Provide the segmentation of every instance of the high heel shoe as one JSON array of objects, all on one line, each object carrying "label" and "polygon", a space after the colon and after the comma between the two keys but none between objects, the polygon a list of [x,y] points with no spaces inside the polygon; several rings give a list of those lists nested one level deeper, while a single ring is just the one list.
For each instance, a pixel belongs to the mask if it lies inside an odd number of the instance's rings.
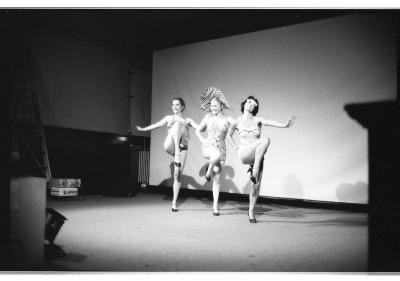
[{"label": "high heel shoe", "polygon": [[220,214],[220,212],[218,208],[216,213],[214,209],[213,212],[214,217],[215,216],[219,216]]},{"label": "high heel shoe", "polygon": [[249,170],[248,168],[247,173],[249,173],[249,171],[252,175],[253,169],[254,164],[250,164],[249,166]]},{"label": "high heel shoe", "polygon": [[178,212],[178,209],[177,209],[175,204],[173,204],[171,209],[173,213],[174,212]]},{"label": "high heel shoe", "polygon": [[248,171],[246,172],[249,173],[250,173],[250,180],[254,183],[252,184],[256,184],[257,180],[256,179],[253,175],[253,165],[252,163],[249,167]]},{"label": "high heel shoe", "polygon": [[251,223],[257,223],[257,221],[253,213],[253,218],[250,218],[250,215],[248,211],[248,216],[250,224]]}]

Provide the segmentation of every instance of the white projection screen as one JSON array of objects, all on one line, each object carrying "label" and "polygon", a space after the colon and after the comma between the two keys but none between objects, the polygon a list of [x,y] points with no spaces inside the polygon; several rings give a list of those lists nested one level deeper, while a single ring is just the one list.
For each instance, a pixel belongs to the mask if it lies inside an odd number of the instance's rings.
[{"label": "white projection screen", "polygon": [[[151,119],[153,124],[171,112],[171,100],[175,97],[182,97],[186,103],[184,114],[199,123],[205,114],[199,108],[200,92],[211,85],[222,89],[233,109],[225,111],[225,116],[240,117],[240,103],[249,95],[255,96],[261,105],[258,116],[283,122],[293,114],[298,118],[292,128],[263,127],[261,138],[270,138],[271,143],[265,158],[265,166],[259,196],[368,204],[368,132],[344,112],[344,104],[359,103],[396,99],[396,38],[397,32],[394,18],[387,15],[351,15],[228,37],[156,51],[153,58],[152,103]],[[172,168],[173,158],[163,151],[163,142],[168,130],[164,127],[151,132],[150,185],[172,186],[173,181]],[[204,179],[206,161],[202,156],[200,142],[192,129],[188,155],[182,180],[182,188],[205,190],[211,190],[211,184]],[[227,141],[227,157],[221,180],[221,192],[248,194],[251,182],[246,171],[248,167],[240,162],[233,147]]]}]

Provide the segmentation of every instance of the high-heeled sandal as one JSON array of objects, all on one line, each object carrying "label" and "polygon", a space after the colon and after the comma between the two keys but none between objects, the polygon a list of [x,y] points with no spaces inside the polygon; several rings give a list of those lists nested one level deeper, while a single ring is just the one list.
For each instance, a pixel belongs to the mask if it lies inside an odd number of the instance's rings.
[{"label": "high-heeled sandal", "polygon": [[252,175],[254,164],[250,164],[248,169],[247,172],[248,174],[250,172]]},{"label": "high-heeled sandal", "polygon": [[178,209],[177,209],[175,204],[173,204],[171,209],[173,213],[174,212],[178,212]]},{"label": "high-heeled sandal", "polygon": [[248,173],[250,173],[250,179],[255,185],[257,181],[256,179],[253,175],[253,167],[254,165],[252,164],[251,163],[247,172]]},{"label": "high-heeled sandal", "polygon": [[213,215],[215,216],[219,216],[220,215],[220,211],[218,208],[216,213],[213,209]]},{"label": "high-heeled sandal", "polygon": [[248,216],[250,224],[251,223],[257,223],[257,221],[253,213],[253,218],[250,218],[250,215],[248,211]]}]

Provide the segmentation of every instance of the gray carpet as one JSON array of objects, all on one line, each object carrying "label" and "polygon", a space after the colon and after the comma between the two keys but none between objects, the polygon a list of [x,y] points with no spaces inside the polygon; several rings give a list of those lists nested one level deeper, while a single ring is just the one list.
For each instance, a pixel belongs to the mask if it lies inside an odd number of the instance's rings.
[{"label": "gray carpet", "polygon": [[44,270],[79,271],[116,271],[145,272],[150,271],[203,272],[228,271],[265,272],[367,272],[368,250],[368,214],[361,213],[310,208],[300,208],[269,204],[258,204],[256,209],[258,224],[250,224],[247,217],[247,202],[221,201],[221,214],[218,218],[212,215],[212,203],[209,199],[189,197],[180,200],[178,213],[171,213],[170,199],[161,194],[140,193],[133,198],[94,196],[86,196],[78,200],[57,201],[49,200],[47,204],[65,216],[67,220],[56,238],[55,243],[63,248],[67,255],[63,257],[49,260]]}]

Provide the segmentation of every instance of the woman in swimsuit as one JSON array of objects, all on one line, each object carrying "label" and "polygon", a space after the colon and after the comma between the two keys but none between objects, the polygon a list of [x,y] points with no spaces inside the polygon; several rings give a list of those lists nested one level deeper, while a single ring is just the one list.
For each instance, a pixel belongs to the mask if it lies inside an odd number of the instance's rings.
[{"label": "woman in swimsuit", "polygon": [[172,110],[173,114],[165,116],[161,121],[143,128],[139,126],[136,127],[140,131],[149,131],[166,125],[168,132],[167,136],[164,142],[164,150],[170,155],[174,156],[174,180],[173,189],[172,212],[177,212],[177,200],[181,185],[181,177],[186,160],[189,138],[189,127],[197,128],[198,125],[190,118],[184,118],[182,113],[185,107],[185,104],[182,98],[174,98],[172,101]]},{"label": "woman in swimsuit", "polygon": [[[265,155],[270,144],[270,138],[261,139],[261,126],[269,126],[281,128],[287,128],[293,125],[295,118],[294,116],[290,117],[285,124],[277,121],[267,120],[262,117],[256,117],[259,107],[258,100],[252,96],[249,96],[246,100],[241,103],[241,109],[242,115],[235,120],[231,125],[229,129],[228,138],[237,151],[239,158],[243,164],[247,164],[250,165],[248,172],[250,172],[250,180],[253,182],[249,196],[249,210],[248,214],[250,223],[255,223],[257,222],[254,215],[254,208],[259,194],[259,190],[262,177],[264,155]],[[238,130],[240,145],[237,145],[232,137],[236,130]]]},{"label": "woman in swimsuit", "polygon": [[[201,97],[201,109],[211,113],[206,114],[196,130],[196,134],[202,143],[202,151],[203,155],[208,161],[208,165],[205,177],[207,181],[213,180],[212,188],[213,192],[213,215],[217,217],[220,213],[218,207],[218,203],[220,187],[220,175],[226,159],[226,151],[225,140],[230,124],[232,121],[223,114],[224,109],[230,108],[228,103],[223,95],[221,90],[211,87],[204,91]],[[200,133],[206,131],[207,133],[207,138],[204,138]]]}]

